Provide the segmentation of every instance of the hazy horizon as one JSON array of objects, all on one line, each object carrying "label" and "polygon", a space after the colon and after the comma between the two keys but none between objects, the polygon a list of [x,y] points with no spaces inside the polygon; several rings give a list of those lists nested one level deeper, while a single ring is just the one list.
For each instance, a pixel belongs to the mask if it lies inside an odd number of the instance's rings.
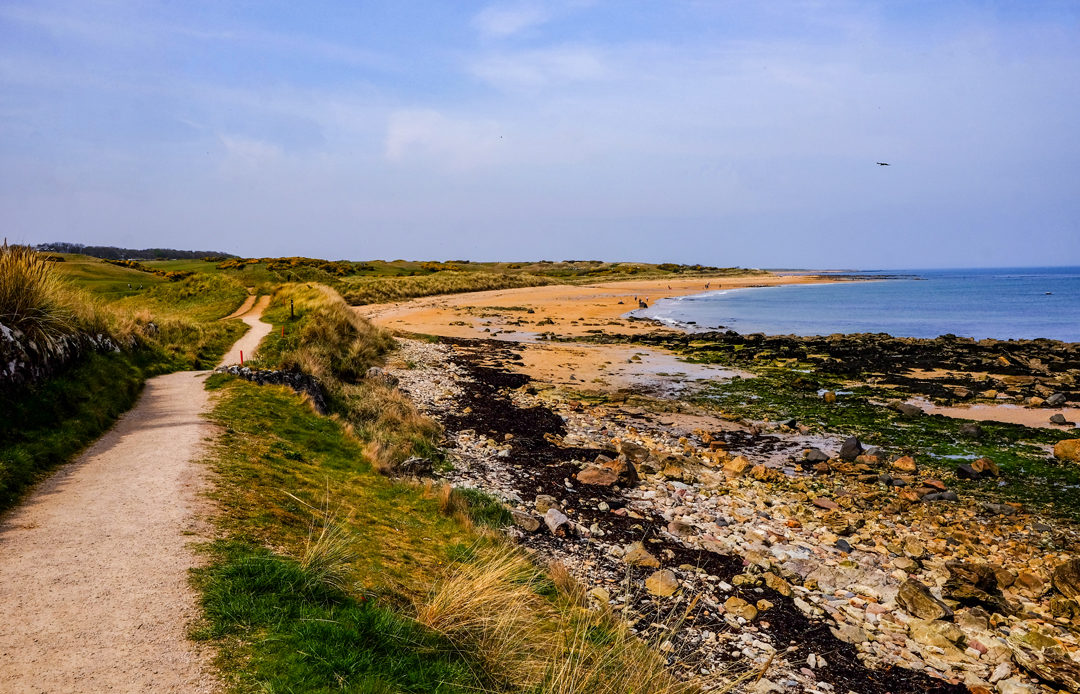
[{"label": "hazy horizon", "polygon": [[1080,102],[1080,3],[1048,1],[1027,3],[794,1],[783,3],[683,0],[668,3],[556,0],[494,2],[181,4],[59,0],[0,4],[0,219],[11,242],[212,249],[247,256],[299,255],[325,258],[612,259],[750,267],[831,268],[1066,267],[1080,265]]}]

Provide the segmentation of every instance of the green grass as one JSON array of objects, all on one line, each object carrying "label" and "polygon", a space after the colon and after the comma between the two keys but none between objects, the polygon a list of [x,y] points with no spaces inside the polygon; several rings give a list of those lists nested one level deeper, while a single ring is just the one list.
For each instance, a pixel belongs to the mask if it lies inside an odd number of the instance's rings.
[{"label": "green grass", "polygon": [[207,624],[195,633],[198,639],[229,643],[243,651],[241,667],[229,670],[229,682],[238,691],[285,691],[444,694],[485,690],[487,685],[476,673],[476,668],[445,639],[366,596],[353,596],[312,581],[296,561],[244,543],[222,542],[213,547],[214,564],[197,577],[203,592],[202,604]]},{"label": "green grass", "polygon": [[32,389],[0,394],[0,410],[5,414],[0,419],[0,512],[13,506],[32,485],[60,464],[70,459],[109,428],[118,416],[129,409],[137,398],[145,378],[157,368],[157,355],[141,350],[134,353],[94,353],[76,366]]},{"label": "green grass", "polygon": [[[66,261],[53,264],[57,271],[74,285],[94,295],[110,301],[147,292],[152,287],[167,282],[164,278],[147,273],[106,263],[99,259],[73,254],[50,254],[62,256]],[[143,290],[137,289],[142,284]]]},{"label": "green grass", "polygon": [[466,513],[475,524],[479,526],[497,529],[511,525],[513,521],[510,513],[506,506],[494,496],[478,489],[461,487],[453,489],[453,494],[459,498],[466,505]]}]

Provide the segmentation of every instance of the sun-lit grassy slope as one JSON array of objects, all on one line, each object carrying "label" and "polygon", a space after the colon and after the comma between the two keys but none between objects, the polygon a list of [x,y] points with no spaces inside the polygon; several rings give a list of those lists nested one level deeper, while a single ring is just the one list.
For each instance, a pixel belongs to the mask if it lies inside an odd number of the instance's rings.
[{"label": "sun-lit grassy slope", "polygon": [[220,394],[212,417],[224,432],[211,455],[217,476],[218,523],[223,539],[209,547],[210,565],[198,573],[205,619],[194,635],[214,644],[226,683],[237,691],[456,692],[518,692],[522,694],[623,694],[629,691],[689,694],[697,689],[674,680],[664,669],[662,656],[634,638],[612,613],[582,608],[581,593],[563,569],[546,572],[490,531],[478,529],[481,522],[506,516],[489,512],[495,501],[475,492],[468,498],[444,486],[394,481],[375,472],[361,442],[340,419],[317,415],[302,399],[283,387],[262,387],[221,374],[209,382]]},{"label": "sun-lit grassy slope", "polygon": [[[46,254],[65,258],[63,262],[54,263],[56,270],[74,285],[106,300],[113,300],[138,294],[147,289],[166,281],[163,277],[111,264],[99,259],[77,254]],[[143,290],[137,289],[142,284]]]}]

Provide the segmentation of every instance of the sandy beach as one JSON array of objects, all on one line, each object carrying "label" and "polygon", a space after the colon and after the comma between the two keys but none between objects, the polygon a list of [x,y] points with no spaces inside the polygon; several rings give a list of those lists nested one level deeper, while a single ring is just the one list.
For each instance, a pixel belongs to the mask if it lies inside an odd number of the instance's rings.
[{"label": "sandy beach", "polygon": [[645,300],[650,304],[659,299],[700,293],[720,289],[829,282],[833,280],[813,275],[755,275],[742,277],[700,278],[625,281],[582,285],[554,285],[428,297],[400,302],[356,307],[357,311],[377,324],[390,329],[452,337],[497,337],[514,340],[532,340],[538,333],[553,332],[565,338],[603,331],[635,334],[657,330],[657,325],[651,322],[630,320],[623,315],[638,308],[637,299]]}]

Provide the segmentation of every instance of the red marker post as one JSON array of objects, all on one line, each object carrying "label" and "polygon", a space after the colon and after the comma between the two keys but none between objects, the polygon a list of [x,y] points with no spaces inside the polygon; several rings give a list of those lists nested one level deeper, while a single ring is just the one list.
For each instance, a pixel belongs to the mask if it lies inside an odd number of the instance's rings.
[{"label": "red marker post", "polygon": [[244,362],[243,356],[243,352],[241,349],[240,354],[240,365],[243,366]]}]

